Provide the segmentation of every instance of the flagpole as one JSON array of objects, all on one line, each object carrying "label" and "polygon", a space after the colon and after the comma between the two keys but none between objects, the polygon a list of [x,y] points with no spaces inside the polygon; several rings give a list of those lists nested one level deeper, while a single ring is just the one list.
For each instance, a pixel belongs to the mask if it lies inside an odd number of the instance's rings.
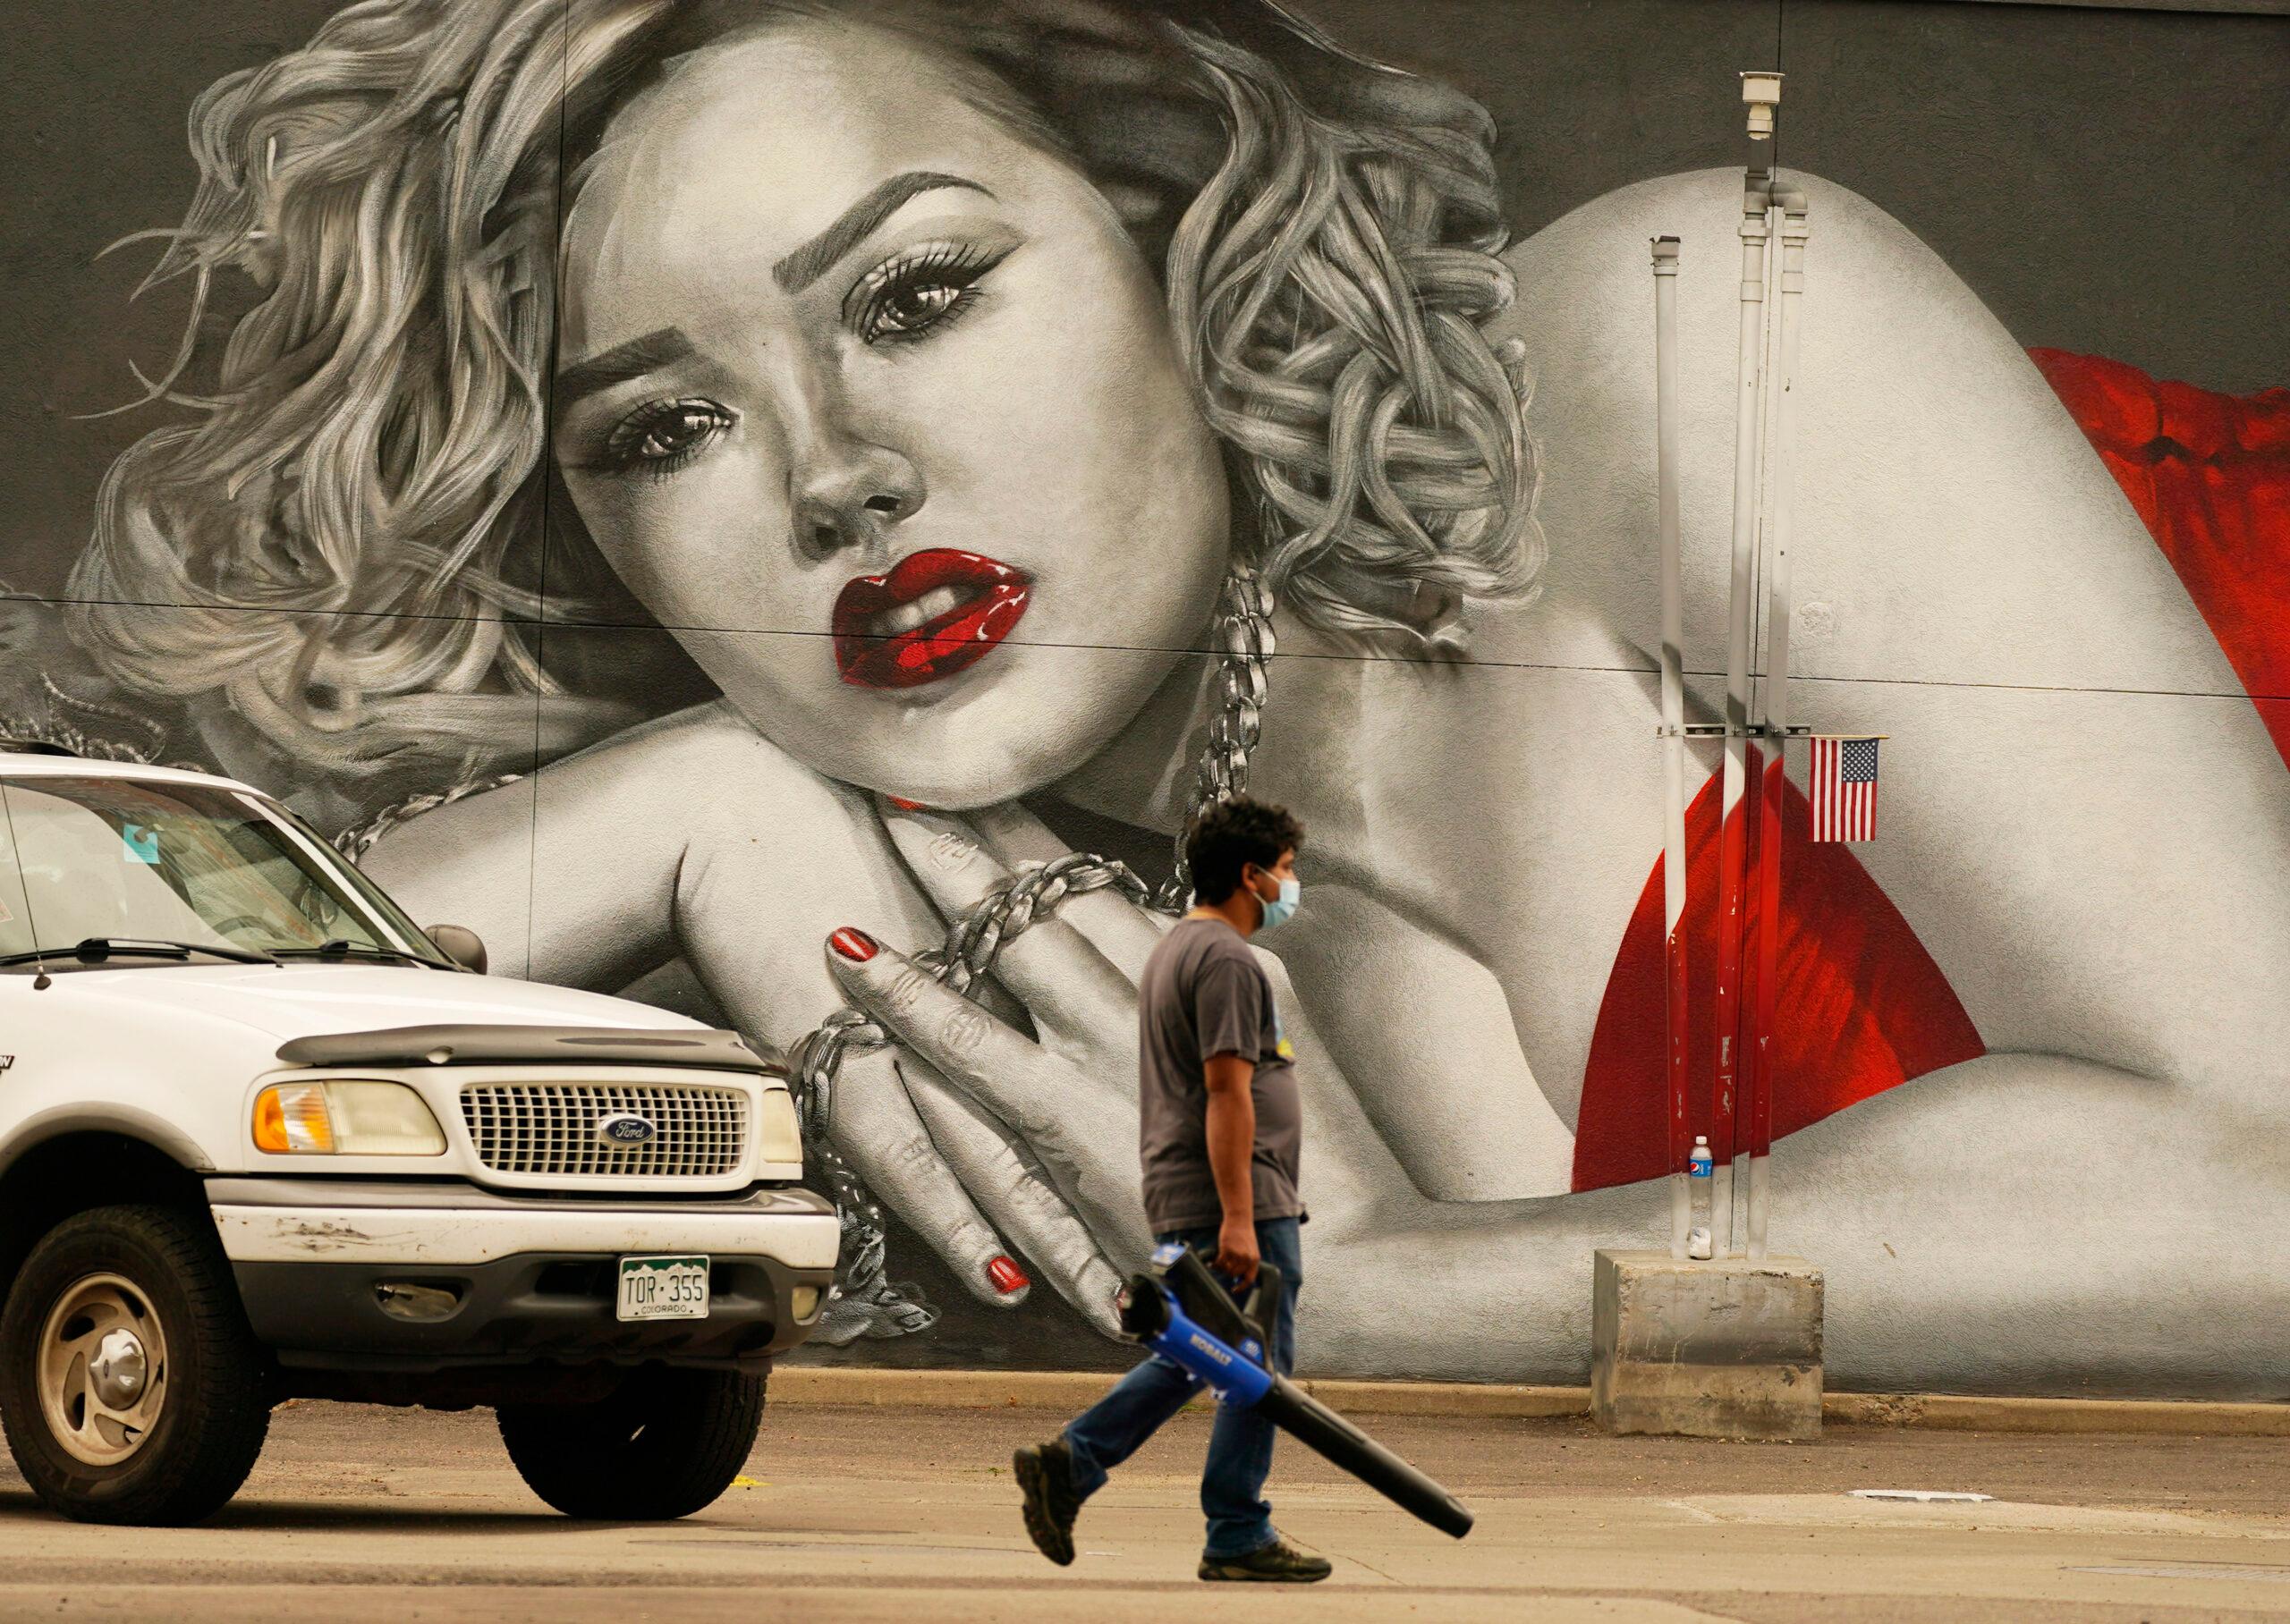
[{"label": "flagpole", "polygon": [[[1718,1054],[1713,1087],[1712,1256],[1731,1255],[1739,1045],[1740,987],[1746,855],[1743,828],[1751,599],[1762,420],[1765,266],[1770,169],[1752,166],[1746,171],[1740,234],[1743,245],[1737,369],[1736,444],[1728,614],[1716,983],[1713,1011]],[[1779,98],[1778,75],[1743,75],[1751,140],[1761,142],[1771,134],[1771,106]]]},{"label": "flagpole", "polygon": [[1778,276],[1778,378],[1775,391],[1766,498],[1769,561],[1766,574],[1766,673],[1762,690],[1768,754],[1764,774],[1764,834],[1760,843],[1760,956],[1749,1120],[1750,1163],[1746,1215],[1747,1255],[1753,1260],[1766,1256],[1770,1204],[1774,1040],[1776,1028],[1781,882],[1782,819],[1785,791],[1790,637],[1793,606],[1790,553],[1794,464],[1794,391],[1796,379],[1805,251],[1810,233],[1808,199],[1802,190],[1776,182],[1771,198],[1782,218]]},{"label": "flagpole", "polygon": [[1766,959],[1766,944],[1774,939],[1780,909],[1766,896],[1767,859],[1778,850],[1779,808],[1768,806],[1772,752],[1766,738],[1766,688],[1756,652],[1766,628],[1766,582],[1772,578],[1772,424],[1781,393],[1775,385],[1782,373],[1782,323],[1774,320],[1782,302],[1782,250],[1778,250],[1779,212],[1771,199],[1775,171],[1766,173],[1766,302],[1759,341],[1759,388],[1757,392],[1757,560],[1750,569],[1750,690],[1741,805],[1741,844],[1744,874],[1741,916],[1741,1023],[1734,1090],[1734,1256],[1750,1249],[1750,1183],[1757,1173],[1757,1081],[1772,1003],[1772,960]]},{"label": "flagpole", "polygon": [[1691,1146],[1687,1069],[1688,988],[1684,920],[1686,892],[1684,818],[1685,746],[1682,666],[1683,602],[1678,451],[1679,429],[1676,334],[1676,284],[1680,244],[1676,237],[1664,236],[1651,241],[1656,305],[1658,525],[1660,579],[1660,699],[1664,743],[1665,879],[1665,1011],[1673,1259],[1687,1258],[1692,1224],[1691,1186],[1686,1166]]}]

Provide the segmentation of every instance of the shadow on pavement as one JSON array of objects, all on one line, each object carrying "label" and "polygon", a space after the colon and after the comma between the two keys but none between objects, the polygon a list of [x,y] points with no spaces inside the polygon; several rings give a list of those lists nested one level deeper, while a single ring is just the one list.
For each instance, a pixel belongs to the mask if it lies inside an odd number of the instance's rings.
[{"label": "shadow on pavement", "polygon": [[[269,1530],[288,1532],[333,1530],[386,1533],[543,1534],[567,1530],[654,1527],[656,1524],[580,1522],[539,1508],[529,1513],[402,1509],[369,1501],[331,1503],[251,1499],[232,1502],[208,1519],[190,1527],[199,1531]],[[0,1487],[0,1522],[47,1521],[61,1528],[79,1526],[47,1510],[28,1489]]]}]

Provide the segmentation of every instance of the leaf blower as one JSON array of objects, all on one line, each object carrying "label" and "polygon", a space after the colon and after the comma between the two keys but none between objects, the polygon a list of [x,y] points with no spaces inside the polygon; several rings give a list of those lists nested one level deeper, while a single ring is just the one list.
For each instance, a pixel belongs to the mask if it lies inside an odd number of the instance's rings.
[{"label": "leaf blower", "polygon": [[1277,1426],[1430,1526],[1460,1540],[1473,1527],[1474,1514],[1449,1492],[1319,1402],[1271,1366],[1271,1332],[1281,1298],[1282,1276],[1276,1266],[1262,1264],[1245,1305],[1236,1301],[1198,1254],[1178,1243],[1158,1248],[1149,1272],[1132,1275],[1120,1292],[1118,1306],[1122,1334],[1175,1364],[1212,1390],[1224,1406],[1257,1409]]}]

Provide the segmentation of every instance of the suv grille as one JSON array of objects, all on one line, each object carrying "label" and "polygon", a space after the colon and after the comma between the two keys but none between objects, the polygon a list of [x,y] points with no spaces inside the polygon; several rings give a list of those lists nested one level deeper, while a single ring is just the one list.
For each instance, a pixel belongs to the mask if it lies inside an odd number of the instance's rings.
[{"label": "suv grille", "polygon": [[[750,1114],[748,1095],[735,1089],[676,1085],[518,1084],[472,1085],[461,1094],[463,1117],[480,1163],[492,1171],[513,1174],[581,1177],[722,1177],[738,1169],[746,1153]],[[623,1113],[642,1118],[656,1129],[649,1140],[635,1145],[607,1143],[598,1132],[601,1121]]]}]

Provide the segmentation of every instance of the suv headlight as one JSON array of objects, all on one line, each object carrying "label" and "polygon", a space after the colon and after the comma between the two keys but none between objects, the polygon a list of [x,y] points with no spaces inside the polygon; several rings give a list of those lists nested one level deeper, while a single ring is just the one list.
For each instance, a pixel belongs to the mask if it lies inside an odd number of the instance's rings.
[{"label": "suv headlight", "polygon": [[761,1162],[776,1163],[800,1163],[802,1156],[802,1140],[796,1109],[790,1092],[782,1088],[769,1088],[761,1095],[759,1121],[759,1153]]},{"label": "suv headlight", "polygon": [[437,1155],[446,1150],[445,1135],[421,1095],[404,1084],[380,1080],[277,1083],[265,1088],[255,1097],[251,1136],[258,1149],[273,1154],[321,1154],[358,1155]]}]

